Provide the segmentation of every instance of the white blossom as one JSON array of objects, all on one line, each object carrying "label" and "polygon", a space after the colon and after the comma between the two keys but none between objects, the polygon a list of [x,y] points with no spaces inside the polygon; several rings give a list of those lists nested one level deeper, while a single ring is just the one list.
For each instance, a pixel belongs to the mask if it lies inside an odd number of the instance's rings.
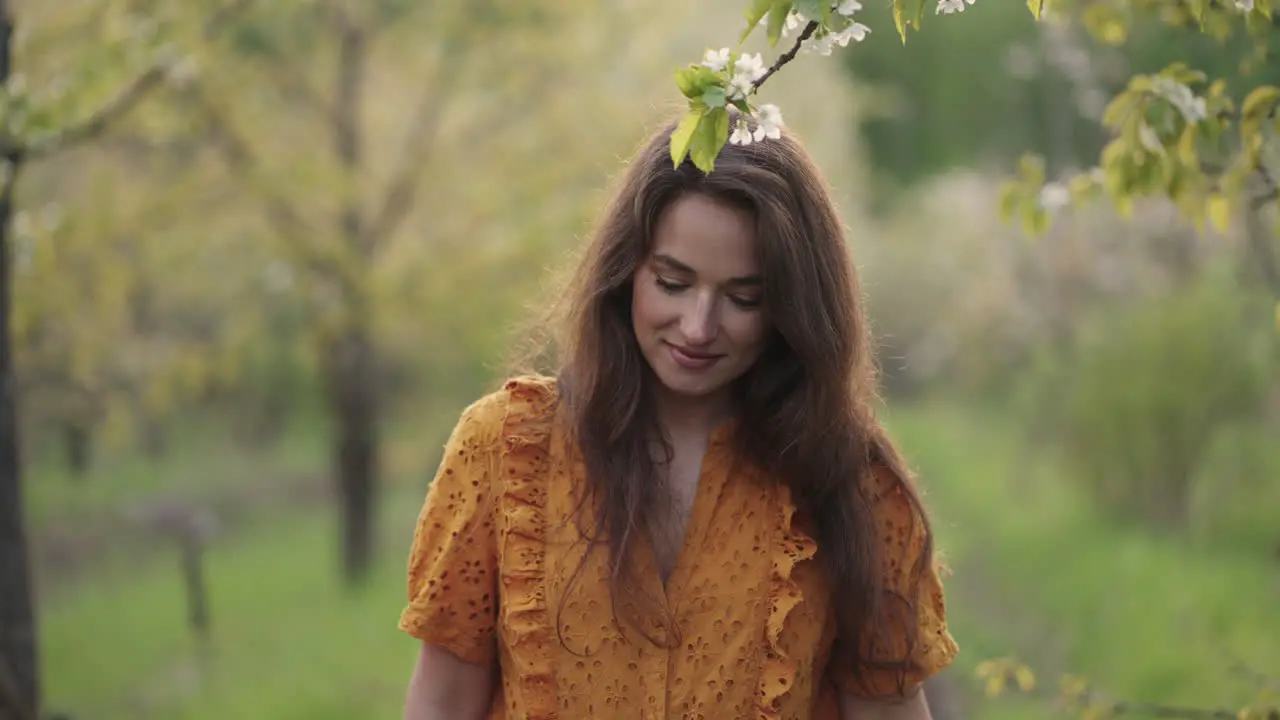
[{"label": "white blossom", "polygon": [[1060,209],[1066,206],[1070,203],[1071,197],[1070,190],[1064,185],[1060,183],[1052,182],[1046,184],[1042,189],[1039,195],[1039,203],[1044,209],[1052,211]]},{"label": "white blossom", "polygon": [[199,67],[194,59],[189,56],[184,56],[168,66],[167,71],[167,77],[170,82],[179,87],[184,87],[187,85],[199,75]]},{"label": "white blossom", "polygon": [[1159,77],[1154,84],[1156,93],[1163,97],[1180,112],[1189,123],[1196,123],[1206,118],[1207,112],[1205,99],[1195,95],[1191,88],[1184,84],[1165,77]]},{"label": "white blossom", "polygon": [[862,42],[871,30],[868,26],[855,22],[845,29],[840,31],[809,39],[802,48],[802,52],[830,56],[835,46],[846,47],[850,41]]},{"label": "white blossom", "polygon": [[789,33],[797,30],[807,24],[808,21],[806,17],[798,11],[792,9],[786,17],[781,34],[783,38],[787,37]]},{"label": "white blossom", "polygon": [[850,41],[862,42],[871,31],[869,27],[863,24],[855,22],[845,29],[837,33],[833,33],[834,42],[842,47],[846,47]]},{"label": "white blossom", "polygon": [[1254,8],[1254,0],[1235,0],[1235,5],[1236,9],[1246,12],[1251,12]]},{"label": "white blossom", "polygon": [[743,53],[733,65],[733,75],[730,80],[728,91],[731,98],[743,98],[754,90],[754,83],[765,75],[767,70],[759,53],[753,54]]},{"label": "white blossom", "polygon": [[856,12],[862,9],[863,6],[859,0],[843,0],[835,9],[836,13],[846,17],[850,17]]},{"label": "white blossom", "polygon": [[973,5],[976,0],[939,0],[938,5],[936,10],[936,14],[951,14],[965,11],[966,5]]},{"label": "white blossom", "polygon": [[766,138],[778,140],[781,136],[781,129],[784,125],[780,109],[775,104],[763,104],[758,107],[754,116],[757,122],[757,127],[753,135],[753,139],[758,142]]},{"label": "white blossom", "polygon": [[705,52],[702,65],[716,72],[720,72],[727,68],[731,60],[730,49],[725,47],[717,51],[709,49]]},{"label": "white blossom", "polygon": [[752,137],[751,132],[745,120],[740,120],[735,126],[728,140],[729,143],[736,145],[749,145],[752,141]]}]

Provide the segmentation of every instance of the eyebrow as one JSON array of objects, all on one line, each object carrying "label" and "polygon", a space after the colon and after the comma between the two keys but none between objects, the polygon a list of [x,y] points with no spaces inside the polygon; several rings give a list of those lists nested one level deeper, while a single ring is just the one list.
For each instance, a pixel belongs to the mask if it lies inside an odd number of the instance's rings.
[{"label": "eyebrow", "polygon": [[[670,269],[694,275],[698,274],[693,268],[669,255],[662,253],[655,253],[652,260],[657,264],[667,265]],[[757,286],[763,284],[763,278],[759,275],[746,276],[730,278],[727,284]]]}]

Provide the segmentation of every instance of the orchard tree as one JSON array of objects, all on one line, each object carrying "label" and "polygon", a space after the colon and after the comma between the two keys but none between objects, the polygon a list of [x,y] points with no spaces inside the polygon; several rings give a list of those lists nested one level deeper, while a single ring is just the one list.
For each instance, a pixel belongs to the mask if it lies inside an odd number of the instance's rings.
[{"label": "orchard tree", "polygon": [[[196,61],[198,74],[182,98],[239,186],[261,207],[270,225],[271,242],[309,302],[308,329],[333,430],[333,471],[340,512],[341,567],[345,580],[356,585],[366,577],[372,561],[380,470],[379,455],[385,369],[379,342],[385,275],[405,259],[403,229],[418,205],[421,186],[427,179],[450,171],[434,161],[451,148],[486,145],[519,128],[525,108],[549,89],[557,39],[549,29],[585,8],[568,3],[528,3],[517,0],[429,3],[405,1],[292,0],[258,4],[218,45]],[[388,47],[420,63],[413,68],[377,62]],[[384,100],[392,96],[410,98],[404,105]]]},{"label": "orchard tree", "polygon": [[[1104,196],[1125,216],[1139,198],[1156,197],[1171,200],[1191,222],[1225,231],[1235,216],[1243,216],[1257,268],[1276,299],[1276,324],[1280,332],[1280,273],[1274,249],[1274,233],[1261,227],[1280,197],[1275,136],[1280,129],[1280,88],[1265,83],[1231,90],[1223,78],[1213,78],[1183,63],[1174,63],[1155,73],[1136,75],[1105,107],[1101,124],[1111,136],[1095,167],[1070,177],[1047,179],[1042,158],[1026,154],[1019,163],[1018,176],[1004,187],[999,201],[1005,216],[1019,218],[1027,235],[1042,235],[1056,210]],[[689,108],[670,138],[671,159],[677,167],[688,158],[703,172],[714,172],[716,158],[727,143],[746,144],[779,138],[783,121],[780,107],[757,100],[761,86],[802,52],[824,55],[865,39],[874,29],[860,21],[863,4],[858,0],[748,0],[736,48],[707,49],[702,61],[676,71],[675,81]],[[1027,8],[1038,22],[1079,22],[1104,43],[1123,44],[1136,22],[1159,22],[1222,39],[1244,33],[1257,44],[1253,62],[1267,59],[1273,0],[1027,0]],[[1255,703],[1241,708],[1189,708],[1116,700],[1083,678],[1063,676],[1057,692],[1041,690],[1031,669],[1012,659],[992,659],[977,668],[991,697],[1009,688],[1045,695],[1088,718],[1140,715],[1176,718],[1238,718],[1242,720],[1280,720],[1274,694],[1280,680],[1254,675],[1260,691]],[[905,44],[911,31],[919,31],[929,6],[935,15],[958,14],[977,0],[891,0],[894,29]],[[788,49],[768,64],[760,55],[743,52],[742,43],[759,28],[764,28],[771,49],[787,38]]]},{"label": "orchard tree", "polygon": [[[16,214],[13,228],[14,272],[13,344],[22,405],[23,429],[54,430],[63,443],[73,472],[86,472],[97,442],[141,441],[150,452],[165,448],[167,417],[212,387],[233,380],[248,340],[260,336],[266,290],[259,270],[268,264],[237,226],[237,215],[218,211],[229,203],[206,192],[199,176],[186,169],[156,167],[169,161],[142,162],[139,157],[117,163],[115,154],[98,147],[78,149],[31,177],[32,194],[57,192],[61,198]],[[192,206],[205,210],[193,228]]]},{"label": "orchard tree", "polygon": [[[173,12],[179,3],[110,2],[93,5],[88,14],[71,19],[55,16],[50,36],[25,35],[9,0],[0,0],[0,599],[0,716],[32,720],[40,715],[36,633],[21,487],[17,398],[12,339],[14,292],[14,227],[16,190],[24,169],[99,136],[171,77],[179,60],[175,39],[215,33],[243,2],[236,0],[220,5],[200,21],[185,27],[180,20],[192,15]],[[51,48],[65,48],[69,44],[82,50],[55,70],[41,66]],[[50,7],[36,5],[36,9],[49,13]]]},{"label": "orchard tree", "polygon": [[[1176,61],[1156,73],[1134,75],[1124,90],[1109,101],[1100,122],[1112,138],[1103,149],[1096,166],[1070,177],[1046,179],[1044,159],[1028,153],[1019,161],[1017,177],[1003,188],[999,204],[1005,216],[1018,218],[1028,235],[1044,234],[1055,211],[1101,197],[1107,197],[1126,217],[1137,199],[1160,196],[1176,204],[1186,218],[1202,228],[1208,223],[1221,232],[1227,230],[1233,218],[1242,217],[1256,270],[1276,300],[1276,324],[1280,331],[1280,265],[1272,232],[1264,230],[1280,197],[1275,166],[1280,88],[1266,83],[1232,90],[1226,81]],[[872,29],[859,21],[860,0],[750,0],[745,13],[747,26],[738,38],[739,50],[708,50],[702,62],[677,71],[676,82],[690,109],[671,138],[671,157],[677,165],[687,156],[704,171],[713,171],[715,158],[727,142],[744,143],[774,138],[783,120],[779,107],[755,100],[762,85],[802,51],[829,55],[835,47],[863,40]],[[1157,22],[1222,39],[1244,34],[1255,43],[1255,52],[1242,69],[1265,64],[1273,19],[1272,0],[1027,0],[1028,10],[1040,22],[1077,22],[1106,44],[1123,44],[1137,22]],[[905,44],[910,31],[919,31],[930,2],[923,0],[892,0],[892,13],[897,33]],[[791,33],[798,36],[770,66],[759,55],[740,52],[742,42],[762,25],[772,48]],[[960,13],[977,0],[937,0],[933,14]],[[748,131],[745,121],[730,129],[730,107],[756,120],[756,129]]]}]

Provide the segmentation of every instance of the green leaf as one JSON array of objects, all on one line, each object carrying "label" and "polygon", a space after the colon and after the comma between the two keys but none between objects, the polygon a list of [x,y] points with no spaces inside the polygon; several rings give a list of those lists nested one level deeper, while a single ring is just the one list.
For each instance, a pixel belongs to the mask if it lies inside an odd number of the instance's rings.
[{"label": "green leaf", "polygon": [[722,80],[719,74],[702,65],[690,65],[689,67],[678,70],[676,74],[676,82],[681,92],[687,99],[699,99],[709,87],[721,85]]},{"label": "green leaf", "polygon": [[1246,118],[1259,118],[1268,114],[1280,99],[1280,89],[1274,86],[1264,85],[1256,88],[1249,93],[1242,103],[1242,116]]},{"label": "green leaf", "polygon": [[1120,195],[1114,197],[1114,205],[1117,212],[1123,219],[1127,220],[1132,219],[1134,202],[1132,195]]},{"label": "green leaf", "polygon": [[825,25],[830,21],[831,4],[826,0],[795,0],[794,4],[797,11],[810,21],[816,20]]},{"label": "green leaf", "polygon": [[1204,72],[1192,69],[1183,62],[1174,62],[1169,65],[1159,73],[1162,76],[1169,78],[1186,85],[1192,85],[1201,84],[1207,81],[1207,77]]},{"label": "green leaf", "polygon": [[671,136],[670,150],[674,168],[679,167],[688,153],[695,132],[704,116],[704,111],[692,110],[681,119]]},{"label": "green leaf", "polygon": [[726,92],[723,86],[715,85],[707,88],[701,96],[701,101],[707,106],[711,108],[721,108],[725,106],[726,102]]},{"label": "green leaf", "polygon": [[694,132],[690,153],[695,165],[705,173],[711,173],[714,169],[715,161],[727,140],[729,132],[729,116],[726,108],[714,108],[703,114]]},{"label": "green leaf", "polygon": [[1184,128],[1179,138],[1177,147],[1179,160],[1185,165],[1192,168],[1199,168],[1199,158],[1197,150],[1198,125],[1188,124]]},{"label": "green leaf", "polygon": [[1021,185],[1014,181],[1005,181],[1000,187],[998,194],[998,210],[1000,218],[1004,222],[1010,222],[1014,216],[1021,201]]},{"label": "green leaf", "polygon": [[907,29],[909,25],[918,31],[924,15],[924,0],[893,0],[893,16],[895,24],[904,45],[907,38]]},{"label": "green leaf", "polygon": [[1206,204],[1206,208],[1211,225],[1220,233],[1226,233],[1229,228],[1230,222],[1231,208],[1230,201],[1224,196],[1218,193],[1214,193],[1209,196]]},{"label": "green leaf", "polygon": [[1027,203],[1023,206],[1021,216],[1023,233],[1032,238],[1041,238],[1048,229],[1049,217],[1047,212],[1036,203]]},{"label": "green leaf", "polygon": [[1210,0],[1189,0],[1189,4],[1194,18],[1203,25],[1206,13],[1209,8]]},{"label": "green leaf", "polygon": [[747,22],[747,27],[739,39],[739,43],[743,42],[754,30],[769,11],[773,3],[773,0],[751,0],[745,14]]},{"label": "green leaf", "polygon": [[678,69],[675,74],[675,79],[680,92],[687,98],[691,99],[700,95],[700,90],[696,78],[696,74],[692,66],[687,68]]},{"label": "green leaf", "polygon": [[1045,180],[1045,164],[1044,160],[1041,156],[1030,153],[1025,153],[1017,160],[1018,173],[1022,180],[1030,185],[1039,186],[1043,184]]},{"label": "green leaf", "polygon": [[1027,0],[1028,7],[1033,15],[1037,20],[1041,19],[1043,8],[1044,0]]},{"label": "green leaf", "polygon": [[1120,126],[1136,108],[1141,96],[1132,89],[1122,92],[1112,99],[1104,111],[1101,121],[1103,126],[1113,130]]},{"label": "green leaf", "polygon": [[781,38],[782,31],[785,26],[785,21],[793,5],[792,0],[773,0],[769,13],[768,28],[767,30],[768,40],[771,46],[775,46]]}]

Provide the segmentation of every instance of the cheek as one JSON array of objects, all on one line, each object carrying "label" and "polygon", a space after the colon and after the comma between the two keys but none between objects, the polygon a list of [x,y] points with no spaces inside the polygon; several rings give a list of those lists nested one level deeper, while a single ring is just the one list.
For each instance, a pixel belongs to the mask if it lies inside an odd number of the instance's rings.
[{"label": "cheek", "polygon": [[768,330],[768,324],[763,313],[744,313],[736,312],[731,316],[726,318],[723,326],[738,347],[744,350],[754,350],[762,344]]},{"label": "cheek", "polygon": [[637,275],[632,289],[632,320],[636,330],[642,330],[653,327],[662,323],[667,299],[657,288],[651,277],[642,273]]}]

